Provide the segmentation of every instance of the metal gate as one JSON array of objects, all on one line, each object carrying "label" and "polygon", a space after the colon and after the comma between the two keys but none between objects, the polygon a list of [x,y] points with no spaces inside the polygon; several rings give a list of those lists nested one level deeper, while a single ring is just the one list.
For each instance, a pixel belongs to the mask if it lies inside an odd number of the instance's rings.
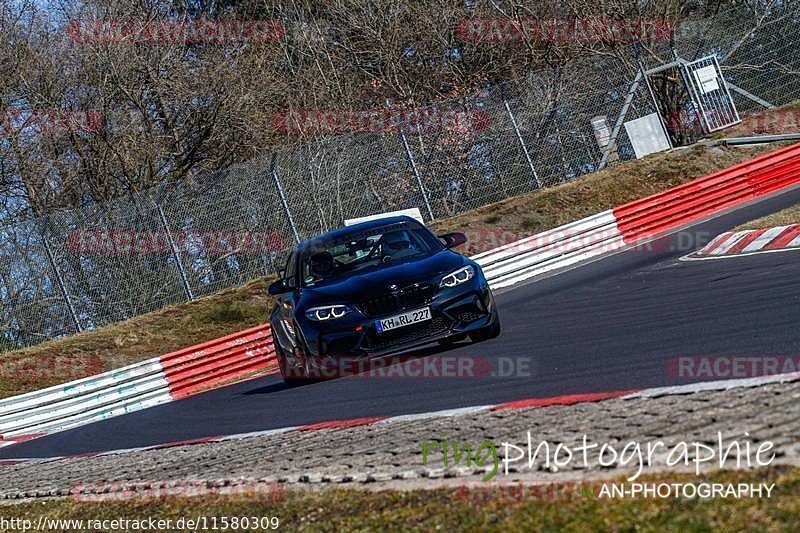
[{"label": "metal gate", "polygon": [[738,112],[732,99],[719,65],[715,56],[708,56],[691,62],[681,61],[685,74],[685,78],[694,107],[707,133],[711,133],[741,122]]},{"label": "metal gate", "polygon": [[610,159],[612,149],[616,149],[616,142],[625,120],[640,84],[644,83],[649,95],[651,105],[655,112],[650,115],[659,123],[665,144],[674,147],[665,121],[669,118],[665,113],[671,112],[660,106],[650,78],[654,75],[671,69],[675,71],[675,78],[679,77],[686,99],[680,103],[681,110],[689,113],[693,122],[697,124],[702,136],[729,127],[742,121],[729,92],[729,87],[734,89],[741,95],[759,104],[769,108],[775,106],[726,81],[715,56],[709,56],[693,61],[684,60],[673,50],[674,61],[647,70],[642,61],[639,61],[639,69],[634,80],[630,85],[621,111],[617,118],[609,140],[603,142],[603,152],[598,168],[603,169]]}]

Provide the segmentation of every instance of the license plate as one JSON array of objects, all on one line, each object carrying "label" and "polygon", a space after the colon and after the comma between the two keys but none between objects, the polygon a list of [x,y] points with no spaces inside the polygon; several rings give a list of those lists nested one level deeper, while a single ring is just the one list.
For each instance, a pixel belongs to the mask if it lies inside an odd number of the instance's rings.
[{"label": "license plate", "polygon": [[417,323],[429,320],[431,319],[430,307],[426,307],[416,310],[410,311],[391,317],[379,320],[376,321],[376,329],[378,333],[384,332]]}]

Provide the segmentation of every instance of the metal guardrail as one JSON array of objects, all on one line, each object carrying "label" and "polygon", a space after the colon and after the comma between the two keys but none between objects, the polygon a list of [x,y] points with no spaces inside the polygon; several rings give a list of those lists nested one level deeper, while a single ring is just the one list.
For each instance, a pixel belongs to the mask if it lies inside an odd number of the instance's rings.
[{"label": "metal guardrail", "polygon": [[800,141],[800,133],[791,133],[789,134],[767,135],[726,138],[722,140],[722,144],[735,146],[740,145],[758,144],[785,141]]},{"label": "metal guardrail", "polygon": [[477,255],[472,258],[481,265],[492,288],[506,287],[535,276],[569,267],[586,260],[652,239],[669,231],[723,210],[786,187],[800,183],[800,144],[796,144],[659,193],[586,218],[503,246]]},{"label": "metal guardrail", "polygon": [[[658,237],[671,230],[751,200],[800,183],[800,147],[799,143],[662,192],[474,256],[493,287],[506,287],[532,277],[563,268]],[[0,431],[6,444],[84,424],[171,401],[267,367],[275,362],[270,327],[266,324],[202,344],[106,373],[0,401]]]},{"label": "metal guardrail", "polygon": [[268,367],[275,361],[270,328],[267,324],[253,328],[132,365],[68,383],[6,399],[0,400],[0,432],[3,444],[58,431],[142,409],[184,397],[193,393]]},{"label": "metal guardrail", "polygon": [[624,244],[612,212],[606,211],[589,217],[503,246],[477,255],[472,258],[482,267],[491,287],[498,288],[507,287],[534,276],[573,265],[595,256],[622,248]]},{"label": "metal guardrail", "polygon": [[613,209],[620,230],[623,234],[627,244],[662,233],[790,185],[800,182],[798,167],[800,163],[800,143],[764,155],[640,200]]}]

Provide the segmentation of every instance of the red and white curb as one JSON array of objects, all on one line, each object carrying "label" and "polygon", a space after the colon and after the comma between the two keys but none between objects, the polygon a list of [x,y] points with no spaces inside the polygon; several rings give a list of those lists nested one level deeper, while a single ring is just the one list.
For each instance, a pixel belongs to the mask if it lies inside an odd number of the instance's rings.
[{"label": "red and white curb", "polygon": [[718,236],[702,249],[682,258],[685,261],[715,259],[738,256],[794,250],[800,249],[800,224],[796,224],[762,229],[746,230],[735,232],[727,232]]},{"label": "red and white curb", "polygon": [[0,448],[37,438],[54,433],[181,399],[197,393],[245,379],[257,372],[278,372],[269,325],[261,325],[246,330],[131,365],[18,396],[0,399]]},{"label": "red and white curb", "polygon": [[422,413],[383,417],[381,416],[327,421],[311,424],[221,436],[213,436],[141,447],[75,455],[40,458],[0,459],[0,466],[8,466],[47,463],[56,461],[120,455],[185,446],[273,436],[293,432],[305,432],[327,430],[337,430],[371,425],[384,424],[466,416],[495,411],[566,406],[615,399],[630,400],[655,398],[673,395],[685,395],[699,392],[729,390],[739,388],[747,388],[779,383],[786,383],[800,380],[800,372],[738,379],[703,382],[684,385],[660,387],[646,389],[574,394],[551,397],[525,399],[493,405],[481,405]]},{"label": "red and white curb", "polygon": [[[798,143],[656,194],[477,255],[473,259],[480,264],[492,288],[511,287],[532,277],[561,270],[634,246],[754,200],[800,185],[800,147]],[[0,439],[0,447],[172,401],[266,368],[276,360],[268,325],[263,325],[107,373],[0,401]],[[713,243],[718,250],[758,253],[753,248],[766,242],[763,249],[786,240],[784,247],[798,241],[793,225],[773,234],[768,230],[753,236],[742,231]]]}]

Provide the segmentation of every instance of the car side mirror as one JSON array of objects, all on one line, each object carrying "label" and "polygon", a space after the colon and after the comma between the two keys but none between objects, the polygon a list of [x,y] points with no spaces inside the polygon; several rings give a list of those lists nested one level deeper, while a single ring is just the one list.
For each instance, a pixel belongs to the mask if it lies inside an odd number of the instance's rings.
[{"label": "car side mirror", "polygon": [[465,234],[460,232],[453,232],[449,233],[438,235],[439,238],[445,241],[446,248],[453,248],[461,245],[467,242],[467,238]]},{"label": "car side mirror", "polygon": [[277,295],[289,292],[292,288],[288,285],[284,279],[279,279],[268,286],[268,293],[271,295]]}]

